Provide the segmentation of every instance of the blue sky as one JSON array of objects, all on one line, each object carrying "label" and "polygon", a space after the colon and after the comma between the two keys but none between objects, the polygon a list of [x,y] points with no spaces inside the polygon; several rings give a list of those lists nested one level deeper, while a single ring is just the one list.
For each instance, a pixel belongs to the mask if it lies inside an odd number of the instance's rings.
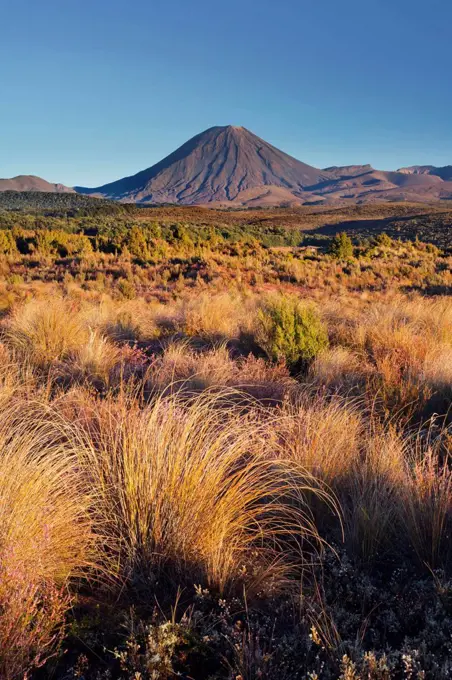
[{"label": "blue sky", "polygon": [[382,170],[413,164],[452,164],[452,81],[450,56],[451,0],[234,0],[219,3],[201,0],[0,0],[0,178],[29,173],[70,185],[94,186],[134,173],[153,164],[195,134],[212,125],[240,124],[297,158],[318,167],[369,162]]}]

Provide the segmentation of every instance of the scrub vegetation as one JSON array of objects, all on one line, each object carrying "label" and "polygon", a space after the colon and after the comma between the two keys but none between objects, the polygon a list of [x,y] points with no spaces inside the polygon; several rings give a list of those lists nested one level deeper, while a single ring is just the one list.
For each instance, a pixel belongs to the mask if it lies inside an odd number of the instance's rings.
[{"label": "scrub vegetation", "polygon": [[252,680],[328,680],[445,679],[451,676],[452,574],[452,435],[450,417],[452,390],[452,258],[437,236],[401,240],[383,231],[359,237],[342,223],[331,235],[320,221],[308,236],[301,216],[297,227],[293,211],[273,210],[273,219],[246,225],[242,213],[224,212],[224,224],[217,222],[219,211],[192,210],[190,220],[173,219],[170,207],[143,210],[119,207],[116,214],[94,214],[3,211],[0,221],[0,678],[30,678]]}]

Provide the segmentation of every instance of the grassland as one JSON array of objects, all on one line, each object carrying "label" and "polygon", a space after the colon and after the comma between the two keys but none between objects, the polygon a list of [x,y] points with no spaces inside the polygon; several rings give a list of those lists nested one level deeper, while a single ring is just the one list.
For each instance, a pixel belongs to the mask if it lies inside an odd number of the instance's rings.
[{"label": "grassland", "polygon": [[[447,207],[393,205],[324,212],[319,209],[226,212],[164,207],[117,213],[20,210],[0,212],[0,678],[31,678],[247,680],[449,678],[451,674],[452,529],[452,487],[450,406],[452,393],[452,279]],[[346,227],[354,242],[333,237]]]}]

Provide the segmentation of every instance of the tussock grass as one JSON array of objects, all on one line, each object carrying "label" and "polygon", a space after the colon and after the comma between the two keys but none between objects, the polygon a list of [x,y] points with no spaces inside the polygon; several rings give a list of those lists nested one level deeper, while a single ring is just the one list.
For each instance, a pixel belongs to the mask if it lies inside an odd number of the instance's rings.
[{"label": "tussock grass", "polygon": [[275,365],[268,364],[261,358],[256,358],[252,355],[233,359],[225,343],[220,343],[209,349],[195,350],[188,341],[171,341],[165,345],[163,352],[154,358],[146,373],[148,389],[161,391],[184,391],[193,392],[218,387],[233,387],[263,400],[283,398],[296,384],[289,374],[287,367],[283,364]]},{"label": "tussock grass", "polygon": [[450,545],[450,538],[452,527],[452,470],[450,456],[450,434],[446,431],[435,437],[431,433],[418,435],[414,441],[407,442],[406,458],[408,466],[406,492],[401,505],[401,510],[404,523],[412,544],[420,560],[432,569],[447,568],[452,556]]},{"label": "tussock grass", "polygon": [[88,328],[82,324],[79,316],[71,304],[59,297],[52,300],[33,300],[15,309],[3,329],[3,337],[5,342],[15,350],[16,354],[32,363],[38,367],[47,367],[51,362],[66,358],[69,354],[83,346],[88,340]]},{"label": "tussock grass", "polygon": [[306,492],[326,495],[307,473],[303,474],[268,456],[267,437],[257,412],[242,413],[240,408],[228,402],[231,395],[225,392],[213,395],[207,393],[183,402],[175,395],[157,398],[149,407],[139,410],[129,403],[107,402],[98,407],[86,429],[89,436],[90,453],[85,466],[100,500],[98,507],[100,523],[111,530],[118,547],[122,572],[126,576],[157,578],[163,569],[179,577],[199,579],[222,591],[251,570],[248,587],[275,579],[275,586],[290,570],[291,564],[283,559],[283,546],[299,546],[303,539],[318,538],[304,496]]},{"label": "tussock grass", "polygon": [[310,375],[315,382],[333,388],[340,388],[343,392],[365,382],[366,375],[370,372],[370,367],[366,363],[365,356],[348,348],[339,345],[325,350],[316,357],[310,368]]},{"label": "tussock grass", "polygon": [[93,501],[78,471],[78,451],[70,444],[70,432],[56,414],[44,406],[18,400],[11,402],[9,393],[1,393],[0,436],[0,674],[3,679],[25,677],[29,670],[37,666],[54,653],[60,640],[65,616],[71,601],[65,590],[70,580],[83,574],[97,563],[98,554],[89,511]]},{"label": "tussock grass", "polygon": [[226,293],[214,295],[203,293],[197,296],[182,301],[178,309],[178,318],[175,325],[189,336],[198,336],[210,340],[218,341],[222,339],[238,337],[241,331],[249,330],[253,319],[253,312],[255,305],[252,300],[248,300],[243,296]]},{"label": "tussock grass", "polygon": [[365,425],[357,407],[347,403],[342,399],[328,399],[320,391],[305,389],[298,394],[294,402],[285,403],[279,429],[281,440],[281,452],[289,458],[326,482],[331,485],[347,476],[358,461]]}]

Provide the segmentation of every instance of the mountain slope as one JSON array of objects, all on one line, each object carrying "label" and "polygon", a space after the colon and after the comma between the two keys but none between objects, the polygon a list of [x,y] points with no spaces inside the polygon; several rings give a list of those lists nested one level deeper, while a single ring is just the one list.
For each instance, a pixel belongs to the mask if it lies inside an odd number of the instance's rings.
[{"label": "mountain slope", "polygon": [[403,168],[401,168],[398,172],[406,174],[436,176],[440,178],[444,181],[452,181],[452,165],[445,166],[441,167],[429,166],[414,166]]},{"label": "mountain slope", "polygon": [[318,183],[328,177],[327,173],[305,164],[279,150],[242,127],[227,126],[210,128],[191,139],[174,152],[155,165],[137,174],[94,189],[75,187],[77,192],[125,201],[161,203],[170,202],[185,204],[198,204],[231,202],[240,203],[242,195],[253,201],[260,195],[277,194],[278,201],[299,201],[304,188]]},{"label": "mountain slope", "polygon": [[39,177],[31,175],[21,175],[13,178],[5,179],[0,179],[0,191],[16,191],[20,192],[29,191],[33,191],[57,193],[61,193],[74,192],[74,189],[65,186],[61,184],[50,183]]},{"label": "mountain slope", "polygon": [[368,172],[373,172],[374,170],[370,164],[364,165],[338,166],[332,166],[324,169],[324,172],[327,173],[330,178],[339,179],[346,179],[357,176],[362,175]]}]

